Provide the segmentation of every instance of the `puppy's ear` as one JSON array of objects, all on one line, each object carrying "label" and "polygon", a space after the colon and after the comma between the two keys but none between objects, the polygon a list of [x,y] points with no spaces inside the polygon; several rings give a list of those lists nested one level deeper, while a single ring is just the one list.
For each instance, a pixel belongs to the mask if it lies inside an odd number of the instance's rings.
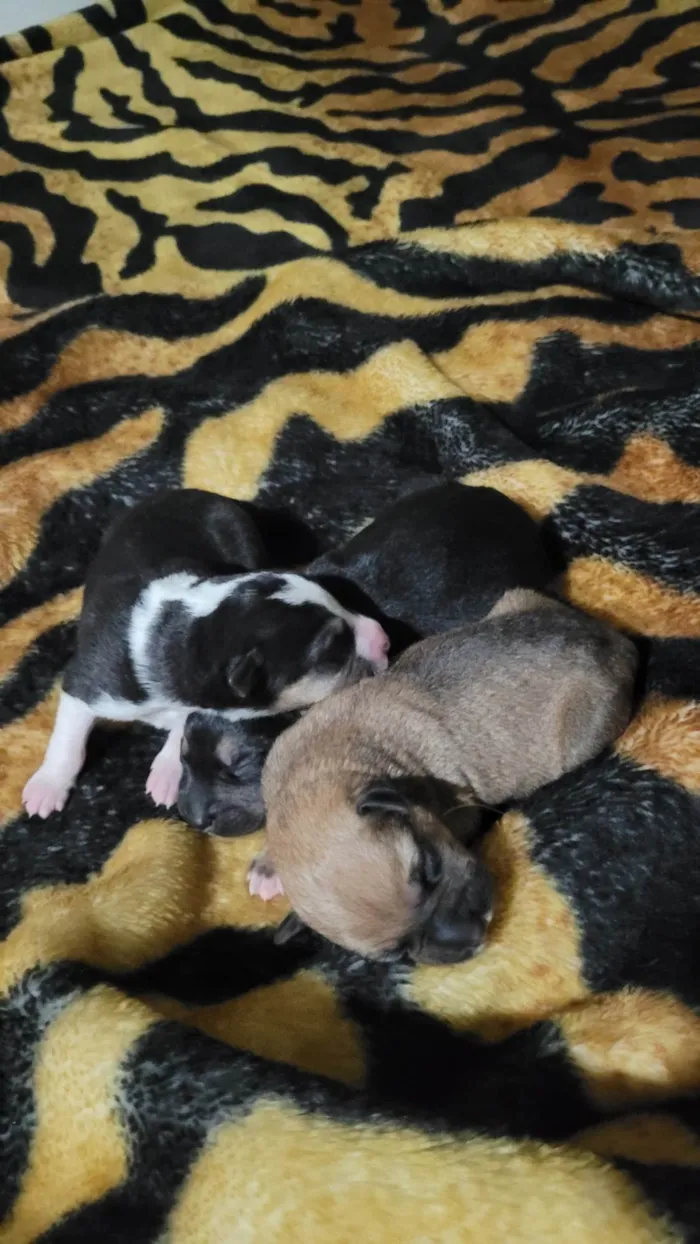
[{"label": "puppy's ear", "polygon": [[325,624],[311,643],[309,650],[309,657],[312,662],[318,662],[326,655],[336,640],[338,640],[348,626],[342,617],[333,615]]},{"label": "puppy's ear", "polygon": [[305,931],[306,927],[295,913],[291,912],[276,929],[273,935],[273,942],[277,945],[283,945]]},{"label": "puppy's ear", "polygon": [[263,662],[262,654],[256,647],[247,652],[231,659],[227,668],[227,680],[232,693],[238,698],[242,700],[249,696],[259,672]]},{"label": "puppy's ear", "polygon": [[409,818],[411,805],[407,795],[394,783],[389,776],[369,783],[360,794],[356,803],[356,811],[361,816],[368,816],[376,813],[381,814],[392,814],[404,818]]}]

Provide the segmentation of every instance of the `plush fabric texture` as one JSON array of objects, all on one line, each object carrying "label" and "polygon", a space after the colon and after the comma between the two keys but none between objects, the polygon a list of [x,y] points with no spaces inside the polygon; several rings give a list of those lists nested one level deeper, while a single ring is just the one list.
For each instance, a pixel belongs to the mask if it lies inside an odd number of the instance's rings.
[{"label": "plush fabric texture", "polygon": [[[678,0],[107,0],[75,16],[0,41],[0,509],[1,716],[0,748],[0,1241],[167,1244],[462,1244],[667,1244],[700,1240],[700,234],[700,4]],[[613,750],[499,820],[484,844],[499,890],[490,945],[473,963],[411,971],[363,963],[311,938],[275,948],[270,933],[287,909],[248,898],[243,875],[260,839],[213,840],[154,810],[143,787],[159,738],[145,728],[96,731],[85,770],[63,813],[43,822],[22,815],[19,793],[46,745],[62,669],[72,649],[85,569],[119,504],[182,482],[258,503],[268,514],[281,557],[294,564],[356,529],[409,484],[442,476],[495,485],[541,520],[574,602],[639,636],[644,656],[637,717]]]}]

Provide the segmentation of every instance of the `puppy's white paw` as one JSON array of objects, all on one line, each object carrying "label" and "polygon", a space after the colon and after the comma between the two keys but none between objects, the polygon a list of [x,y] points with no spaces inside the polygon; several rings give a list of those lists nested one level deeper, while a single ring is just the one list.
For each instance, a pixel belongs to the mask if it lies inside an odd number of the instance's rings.
[{"label": "puppy's white paw", "polygon": [[71,788],[71,781],[67,782],[64,778],[41,767],[27,782],[22,793],[22,801],[27,813],[31,816],[36,815],[44,819],[54,812],[62,810],[64,806]]},{"label": "puppy's white paw", "polygon": [[268,901],[284,894],[282,883],[269,861],[263,856],[258,856],[253,861],[248,871],[247,878],[250,896],[259,897],[264,901]]},{"label": "puppy's white paw", "polygon": [[146,790],[156,805],[171,807],[177,799],[182,771],[181,759],[176,755],[168,754],[162,751],[154,758],[146,785]]}]

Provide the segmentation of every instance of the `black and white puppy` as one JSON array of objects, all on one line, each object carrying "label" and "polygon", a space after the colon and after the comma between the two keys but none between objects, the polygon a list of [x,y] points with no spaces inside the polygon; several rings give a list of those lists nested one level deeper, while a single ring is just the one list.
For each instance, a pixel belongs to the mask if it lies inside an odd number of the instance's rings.
[{"label": "black and white puppy", "polygon": [[181,748],[182,771],[178,799],[178,810],[185,821],[194,826],[220,836],[239,836],[255,832],[264,824],[265,812],[261,791],[261,776],[265,760],[278,735],[298,720],[301,712],[296,711],[238,721],[229,720],[218,712],[192,712],[186,721]]},{"label": "black and white puppy", "polygon": [[204,491],[183,489],[162,493],[129,509],[109,530],[87,577],[76,652],[66,670],[54,727],[42,765],[26,784],[22,797],[28,813],[44,817],[62,808],[84,761],[87,737],[96,719],[143,721],[168,731],[168,738],[152,765],[146,789],[156,803],[171,806],[177,796],[181,773],[180,746],[186,718],[193,709],[212,709],[234,718],[286,711],[309,705],[359,677],[387,668],[388,639],[378,622],[345,609],[321,585],[300,575],[261,570],[265,553],[254,522],[237,502]]},{"label": "black and white puppy", "polygon": [[554,578],[554,567],[543,544],[537,524],[522,507],[494,488],[463,485],[453,480],[402,496],[340,548],[320,556],[305,571],[347,606],[360,607],[382,622],[391,637],[392,659],[411,642],[483,619],[507,591],[522,587],[542,592]]}]

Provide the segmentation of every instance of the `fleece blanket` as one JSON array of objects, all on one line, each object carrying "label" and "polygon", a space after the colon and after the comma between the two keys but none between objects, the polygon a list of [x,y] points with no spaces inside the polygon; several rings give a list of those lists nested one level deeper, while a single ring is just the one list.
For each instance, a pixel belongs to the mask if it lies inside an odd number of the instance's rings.
[{"label": "fleece blanket", "polygon": [[[0,1242],[210,1244],[480,1243],[667,1244],[700,1240],[700,38],[700,4],[681,0],[106,0],[70,17],[0,41],[0,586],[2,693],[0,744]],[[160,738],[145,728],[96,731],[84,772],[63,813],[44,822],[22,815],[19,793],[45,748],[62,669],[72,648],[85,568],[116,508],[165,486],[201,486],[257,504],[289,565],[349,534],[416,479],[446,477],[497,486],[539,519],[558,554],[569,599],[639,636],[644,656],[639,712],[614,749],[500,819],[483,846],[499,895],[486,951],[459,967],[408,970],[363,962],[311,938],[276,948],[270,935],[286,908],[249,899],[243,875],[260,839],[214,840],[153,809],[143,785]]]}]

